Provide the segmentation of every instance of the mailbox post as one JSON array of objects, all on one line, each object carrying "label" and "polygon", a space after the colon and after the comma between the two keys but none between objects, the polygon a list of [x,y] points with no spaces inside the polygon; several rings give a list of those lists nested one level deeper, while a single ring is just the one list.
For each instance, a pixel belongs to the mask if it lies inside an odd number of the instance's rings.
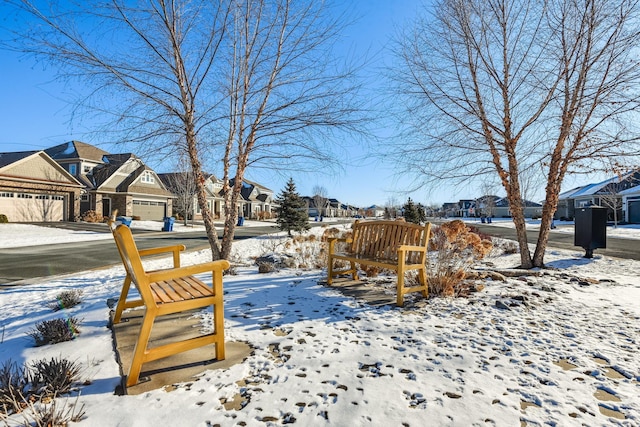
[{"label": "mailbox post", "polygon": [[607,209],[599,206],[590,206],[576,209],[575,216],[574,245],[579,246],[585,249],[585,258],[593,258],[593,249],[602,248],[606,248],[606,237]]}]

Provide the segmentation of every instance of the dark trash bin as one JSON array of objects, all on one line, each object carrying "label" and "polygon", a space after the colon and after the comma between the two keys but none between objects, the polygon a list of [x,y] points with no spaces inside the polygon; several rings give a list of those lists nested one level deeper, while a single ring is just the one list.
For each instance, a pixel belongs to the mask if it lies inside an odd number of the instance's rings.
[{"label": "dark trash bin", "polygon": [[132,221],[132,217],[121,216],[117,216],[119,217],[116,217],[116,221],[120,222],[120,223],[125,225],[128,227],[130,227]]},{"label": "dark trash bin", "polygon": [[244,222],[244,218],[245,217],[241,216],[239,218],[238,216],[237,226],[243,226]]},{"label": "dark trash bin", "polygon": [[485,224],[484,223],[486,222],[486,218],[483,216],[479,219],[481,219],[481,223]]},{"label": "dark trash bin", "polygon": [[487,223],[490,223],[488,224],[492,223],[492,217],[490,216],[488,217],[487,218]]},{"label": "dark trash bin", "polygon": [[585,249],[585,258],[593,258],[593,249],[602,248],[606,248],[606,236],[607,214],[607,209],[599,206],[588,206],[590,207],[578,208],[575,212],[574,246],[579,246]]},{"label": "dark trash bin", "polygon": [[171,217],[165,217],[164,220],[164,225],[162,229],[162,231],[167,232],[173,231],[173,225],[175,221],[175,218]]}]

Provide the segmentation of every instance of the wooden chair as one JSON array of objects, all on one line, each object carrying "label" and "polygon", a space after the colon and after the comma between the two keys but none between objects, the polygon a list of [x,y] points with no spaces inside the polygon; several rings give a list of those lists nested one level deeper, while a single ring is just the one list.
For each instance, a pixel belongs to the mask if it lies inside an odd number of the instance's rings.
[{"label": "wooden chair", "polygon": [[[143,250],[138,250],[129,227],[117,224],[111,219],[110,226],[125,269],[126,275],[114,318],[114,323],[120,322],[123,311],[127,308],[145,306],[145,312],[135,348],[126,383],[127,388],[134,385],[138,382],[142,364],[211,344],[215,344],[216,360],[225,360],[223,296],[222,274],[230,265],[227,260],[220,260],[184,267],[180,267],[180,252],[186,247],[179,245]],[[169,344],[149,348],[149,340],[156,317],[207,307],[212,305],[214,331],[194,338],[179,340]],[[173,252],[174,268],[152,271],[146,271],[143,266],[141,256]],[[208,286],[193,275],[212,272],[212,287]],[[126,301],[132,282],[140,293],[140,299]]]}]

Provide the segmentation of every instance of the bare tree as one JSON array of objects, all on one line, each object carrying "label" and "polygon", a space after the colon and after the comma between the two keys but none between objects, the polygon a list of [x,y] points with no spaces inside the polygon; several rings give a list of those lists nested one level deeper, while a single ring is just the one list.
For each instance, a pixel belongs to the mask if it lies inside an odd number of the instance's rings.
[{"label": "bare tree", "polygon": [[195,176],[190,169],[190,163],[183,158],[177,163],[176,172],[164,174],[160,176],[162,180],[174,196],[174,210],[183,216],[183,223],[186,227],[190,218],[193,222],[195,211],[195,203],[198,190]]},{"label": "bare tree", "polygon": [[320,185],[315,185],[312,190],[313,194],[312,197],[319,216],[326,216],[326,210],[328,206],[329,199],[328,198],[328,192],[326,188]]},{"label": "bare tree", "polygon": [[[497,175],[506,193],[516,230],[522,267],[542,266],[551,223],[564,177],[570,172],[618,167],[640,153],[634,110],[638,107],[640,75],[636,47],[640,39],[637,29],[638,6],[636,1],[556,0],[541,2],[530,0],[441,0],[436,3],[434,19],[419,19],[412,30],[400,36],[398,53],[404,68],[394,70],[400,94],[404,95],[409,114],[404,110],[410,143],[405,139],[394,150],[408,173],[421,175],[423,185],[437,182],[470,183],[484,174]],[[546,183],[541,225],[535,252],[532,257],[528,246],[522,199],[522,172],[542,166]]]},{"label": "bare tree", "polygon": [[[330,129],[354,131],[360,120],[354,94],[357,88],[351,70],[340,67],[335,57],[327,53],[338,36],[344,21],[328,13],[329,3],[310,0],[146,0],[132,3],[122,0],[95,2],[52,1],[42,8],[29,0],[7,0],[6,4],[14,7],[20,21],[34,25],[16,35],[14,46],[57,67],[62,78],[78,79],[90,91],[80,100],[78,114],[91,112],[107,121],[101,135],[112,133],[116,140],[136,145],[136,150],[166,158],[183,152],[188,157],[197,187],[197,197],[214,259],[225,258],[230,254],[245,171],[250,165],[272,167],[276,159],[279,169],[293,168],[302,169],[319,161],[328,164],[332,149]],[[223,159],[211,169],[224,171],[225,222],[222,243],[218,239],[204,185],[208,158]],[[228,184],[235,176],[234,187]]]}]

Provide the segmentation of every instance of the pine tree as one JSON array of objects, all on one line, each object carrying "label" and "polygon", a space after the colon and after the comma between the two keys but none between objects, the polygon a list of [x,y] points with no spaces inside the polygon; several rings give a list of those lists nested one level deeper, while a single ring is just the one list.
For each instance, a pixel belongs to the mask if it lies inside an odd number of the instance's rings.
[{"label": "pine tree", "polygon": [[403,208],[404,215],[405,221],[415,223],[420,223],[419,212],[418,214],[418,209],[411,199],[409,197]]},{"label": "pine tree", "polygon": [[286,185],[285,189],[281,193],[276,199],[276,203],[279,205],[276,210],[278,216],[276,221],[281,231],[287,231],[290,237],[292,231],[302,232],[309,229],[308,218],[308,214],[305,208],[306,206],[304,201],[299,195],[296,190],[295,183],[291,177]]}]

